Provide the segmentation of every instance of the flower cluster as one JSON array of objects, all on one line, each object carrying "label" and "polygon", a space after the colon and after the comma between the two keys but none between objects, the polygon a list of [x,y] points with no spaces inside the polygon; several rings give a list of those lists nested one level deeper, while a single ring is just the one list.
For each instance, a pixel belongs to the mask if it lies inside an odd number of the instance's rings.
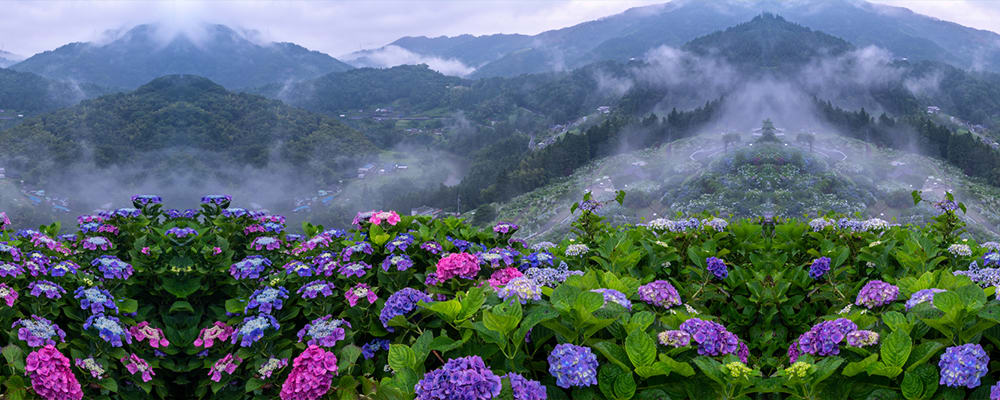
[{"label": "flower cluster", "polygon": [[393,332],[394,328],[388,326],[388,322],[396,316],[405,315],[414,310],[420,301],[428,302],[432,301],[429,295],[412,288],[405,288],[394,293],[387,299],[381,312],[379,318],[383,325],[388,331]]},{"label": "flower cluster", "polygon": [[[276,318],[269,314],[261,314],[256,316],[246,317],[243,323],[237,331],[232,336],[231,340],[234,345],[239,340],[241,347],[249,347],[262,338],[266,329],[271,328],[277,331],[280,327]],[[211,347],[207,343],[205,347]]]},{"label": "flower cluster", "polygon": [[520,227],[516,224],[508,222],[500,222],[493,226],[493,231],[496,233],[505,235],[512,234],[517,231]]},{"label": "flower cluster", "polygon": [[283,300],[289,297],[288,291],[283,287],[273,288],[275,287],[264,287],[253,292],[250,297],[244,312],[247,313],[256,308],[260,313],[269,314],[275,309],[280,310],[283,305]]},{"label": "flower cluster", "polygon": [[162,197],[155,195],[133,195],[131,198],[132,203],[137,207],[140,207],[151,204],[162,204]]},{"label": "flower cluster", "polygon": [[698,345],[698,355],[718,356],[726,354],[733,354],[737,352],[739,345],[739,338],[734,334],[730,332],[721,324],[711,321],[702,320],[698,318],[691,318],[680,324],[679,330],[686,332],[691,336]]},{"label": "flower cluster", "polygon": [[393,239],[385,244],[385,248],[388,252],[393,253],[398,251],[401,252],[405,252],[409,246],[414,242],[414,238],[411,234],[403,233],[398,235]]},{"label": "flower cluster", "polygon": [[171,236],[178,239],[182,239],[191,236],[197,236],[198,234],[197,230],[189,227],[172,227],[165,232],[165,236]]},{"label": "flower cluster", "polygon": [[28,288],[30,289],[30,296],[39,297],[44,294],[49,299],[59,299],[63,294],[67,293],[65,289],[53,282],[45,280],[38,280],[28,284]]},{"label": "flower cluster", "polygon": [[362,277],[373,267],[371,265],[363,261],[358,261],[354,262],[351,262],[340,265],[338,269],[338,273],[346,278],[353,276]]},{"label": "flower cluster", "polygon": [[404,271],[408,269],[414,265],[414,264],[410,257],[404,254],[391,254],[383,260],[381,266],[384,271],[388,271],[391,267],[395,267],[399,271]]},{"label": "flower cluster", "polygon": [[231,195],[206,195],[201,198],[201,204],[213,204],[222,207],[228,206],[232,199]]},{"label": "flower cluster", "polygon": [[275,237],[267,236],[256,237],[251,243],[251,246],[254,250],[259,251],[265,250],[270,251],[276,250],[281,248],[282,242],[279,238]]},{"label": "flower cluster", "polygon": [[563,343],[555,346],[547,358],[550,374],[555,377],[557,386],[567,389],[574,386],[579,387],[591,386],[597,384],[597,372],[598,362],[596,356],[589,347],[575,345],[567,343]]},{"label": "flower cluster", "polygon": [[429,241],[422,243],[419,247],[423,250],[435,255],[440,254],[443,250],[443,246],[435,241]]},{"label": "flower cluster", "polygon": [[815,325],[807,332],[802,334],[793,344],[796,348],[796,357],[790,361],[795,362],[799,354],[811,354],[820,356],[837,355],[840,351],[839,344],[850,333],[858,330],[858,326],[846,318],[841,318],[833,320],[824,321]]},{"label": "flower cluster", "polygon": [[359,283],[345,293],[345,297],[351,307],[356,306],[359,300],[363,298],[367,300],[369,304],[374,304],[378,297],[372,289],[366,283]]},{"label": "flower cluster", "polygon": [[565,263],[562,263],[559,268],[529,268],[524,272],[524,276],[536,282],[540,285],[550,287],[554,287],[563,282],[571,276],[578,275],[584,275],[583,271],[569,270]]},{"label": "flower cluster", "polygon": [[899,294],[899,288],[895,286],[880,280],[872,280],[867,283],[860,291],[854,304],[863,306],[870,309],[880,306],[889,304],[896,300]]},{"label": "flower cluster", "polygon": [[512,279],[497,291],[497,296],[506,301],[508,300],[512,302],[516,300],[522,304],[526,304],[528,300],[532,300],[536,301],[541,300],[542,289],[540,285],[532,279],[522,276]]},{"label": "flower cluster", "polygon": [[970,246],[963,244],[953,244],[948,247],[948,252],[954,256],[958,256],[965,257],[971,256],[972,252]]},{"label": "flower cluster", "polygon": [[814,260],[809,269],[809,275],[811,279],[817,280],[821,278],[829,271],[830,267],[831,259],[828,257],[821,257],[815,260]]},{"label": "flower cluster", "polygon": [[879,337],[878,333],[867,330],[858,330],[847,333],[846,338],[847,344],[854,347],[866,347],[874,345],[878,343]]},{"label": "flower cluster", "polygon": [[155,373],[150,365],[143,359],[134,353],[133,353],[126,357],[121,358],[120,360],[125,366],[131,376],[139,373],[143,382],[147,382],[153,379]]},{"label": "flower cluster", "polygon": [[416,399],[421,400],[486,400],[493,399],[499,395],[502,389],[502,382],[500,377],[495,374],[487,367],[479,356],[474,355],[465,357],[449,359],[442,367],[427,373],[415,386]]},{"label": "flower cluster", "polygon": [[288,358],[281,359],[274,357],[270,357],[257,369],[257,373],[264,379],[270,378],[273,372],[281,369],[288,365]]},{"label": "flower cluster", "polygon": [[651,305],[666,308],[678,305],[682,303],[679,295],[675,287],[667,281],[663,280],[657,280],[641,286],[637,289],[640,300]]},{"label": "flower cluster", "polygon": [[90,237],[86,237],[81,243],[83,248],[88,250],[95,251],[99,249],[102,251],[106,251],[113,248],[112,242],[108,239],[102,236],[92,236]]},{"label": "flower cluster", "polygon": [[227,353],[224,357],[216,361],[210,369],[208,374],[211,380],[215,382],[221,381],[223,371],[224,372],[231,375],[243,360],[238,357],[234,357],[232,353]]},{"label": "flower cluster", "polygon": [[[178,210],[176,209],[168,209],[164,211],[168,219],[176,219],[183,218],[194,219],[197,213],[197,210],[193,209]],[[228,210],[224,210],[223,212],[224,216]]]},{"label": "flower cluster", "polygon": [[657,336],[660,343],[665,346],[678,347],[685,347],[690,345],[691,335],[685,331],[679,330],[668,330],[659,333]]},{"label": "flower cluster", "polygon": [[941,357],[939,362],[940,374],[939,384],[951,387],[961,387],[974,388],[980,386],[980,379],[988,372],[989,357],[979,344],[965,344],[965,345],[949,347]]},{"label": "flower cluster", "polygon": [[18,339],[26,342],[29,347],[41,347],[47,345],[54,345],[57,343],[55,339],[57,336],[60,342],[65,342],[66,333],[57,325],[53,322],[45,318],[33,314],[30,319],[19,319],[12,324],[11,329],[18,327]]},{"label": "flower cluster", "polygon": [[272,262],[266,257],[258,255],[251,255],[238,262],[231,265],[230,274],[237,279],[256,279],[260,278],[260,275],[267,267],[272,265]]},{"label": "flower cluster", "polygon": [[511,281],[512,279],[523,276],[523,273],[516,268],[510,267],[507,268],[499,269],[493,272],[493,273],[487,282],[492,288],[497,289]]},{"label": "flower cluster", "polygon": [[555,258],[551,253],[544,251],[537,251],[539,252],[534,252],[524,257],[523,261],[522,268],[537,268],[542,267],[545,265],[554,266],[554,262]]},{"label": "flower cluster", "polygon": [[293,367],[281,388],[280,400],[317,400],[329,391],[333,377],[337,370],[337,359],[333,352],[329,352],[319,346],[311,345],[293,360]]},{"label": "flower cluster", "polygon": [[97,266],[105,279],[127,279],[132,275],[133,271],[132,265],[127,263],[112,255],[103,255],[91,261],[91,265]]},{"label": "flower cluster", "polygon": [[719,218],[712,218],[710,219],[706,219],[702,220],[702,225],[710,227],[719,232],[722,232],[728,226],[728,222],[726,220]]},{"label": "flower cluster", "polygon": [[108,316],[102,313],[92,315],[87,318],[83,326],[84,331],[92,327],[98,330],[100,337],[114,347],[120,347],[123,345],[122,341],[123,337],[126,343],[132,344],[131,334],[122,327],[118,318],[112,316]]},{"label": "flower cluster", "polygon": [[374,357],[376,353],[382,350],[388,350],[390,345],[389,339],[373,339],[371,342],[367,343],[362,346],[362,354],[365,359],[370,359]]},{"label": "flower cluster", "polygon": [[511,372],[504,376],[509,380],[513,393],[514,400],[546,400],[547,396],[546,389],[540,382],[528,379],[516,373]]},{"label": "flower cluster", "polygon": [[567,256],[574,257],[583,255],[590,251],[589,247],[584,244],[572,244],[566,247],[565,254]]},{"label": "flower cluster", "polygon": [[207,349],[213,346],[216,340],[223,342],[227,341],[230,337],[235,332],[234,328],[229,326],[222,322],[216,320],[213,325],[207,328],[203,328],[193,343],[195,347],[203,346]]},{"label": "flower cluster", "polygon": [[706,260],[707,270],[713,274],[716,278],[721,279],[725,279],[728,275],[728,270],[726,264],[720,259],[716,257],[708,257]]},{"label": "flower cluster", "polygon": [[350,323],[344,320],[338,319],[332,319],[332,315],[325,316],[312,321],[300,330],[297,334],[300,343],[307,335],[310,339],[306,343],[309,345],[318,345],[324,347],[331,347],[335,346],[336,342],[345,339],[345,331],[343,326],[351,327]]},{"label": "flower cluster", "polygon": [[631,310],[632,305],[625,294],[613,289],[600,288],[591,290],[591,292],[600,293],[603,297],[605,306],[609,302],[617,304],[627,309],[627,310]]},{"label": "flower cluster", "polygon": [[150,346],[154,348],[167,347],[169,343],[161,329],[152,327],[146,320],[130,328],[129,331],[136,340],[140,341],[148,340]]},{"label": "flower cluster", "polygon": [[911,295],[910,299],[906,301],[905,305],[905,309],[909,310],[919,304],[927,302],[931,302],[932,305],[933,298],[936,293],[944,292],[946,290],[935,288],[928,288],[930,289],[925,289],[915,292]]},{"label": "flower cluster", "polygon": [[478,273],[480,269],[478,261],[474,255],[466,253],[452,253],[438,261],[436,273],[439,281],[445,281],[456,276],[466,279],[473,279]]},{"label": "flower cluster", "polygon": [[13,307],[14,302],[18,299],[18,293],[14,289],[3,283],[0,283],[0,299],[4,300],[8,307]]},{"label": "flower cluster", "polygon": [[70,260],[64,260],[52,266],[49,270],[49,274],[54,277],[61,277],[67,274],[76,274],[80,267],[79,265],[74,262]]},{"label": "flower cluster", "polygon": [[98,379],[102,379],[102,377],[106,371],[97,360],[92,357],[88,357],[83,359],[75,359],[75,365],[80,368],[90,373],[93,378]]},{"label": "flower cluster", "polygon": [[394,211],[378,211],[372,213],[371,217],[369,218],[368,222],[374,225],[380,225],[384,221],[390,225],[395,226],[401,219],[399,215]]},{"label": "flower cluster", "polygon": [[25,363],[25,370],[31,381],[32,387],[39,396],[46,400],[79,400],[84,397],[79,383],[72,371],[70,361],[52,345],[50,344],[28,354]]},{"label": "flower cluster", "polygon": [[302,298],[307,299],[312,299],[321,294],[325,297],[328,297],[333,295],[334,284],[323,280],[315,280],[304,285],[296,292],[301,295]]}]

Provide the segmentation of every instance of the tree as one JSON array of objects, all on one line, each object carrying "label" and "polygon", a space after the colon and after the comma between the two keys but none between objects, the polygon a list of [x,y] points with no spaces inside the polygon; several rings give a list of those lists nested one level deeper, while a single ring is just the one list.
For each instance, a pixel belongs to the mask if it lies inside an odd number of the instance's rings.
[{"label": "tree", "polygon": [[798,135],[797,140],[799,143],[803,143],[808,144],[810,152],[813,152],[813,148],[815,140],[815,135],[807,132],[803,132]]},{"label": "tree", "polygon": [[723,140],[725,148],[725,151],[728,152],[728,148],[731,143],[736,143],[740,142],[740,137],[738,134],[734,133],[727,133],[723,135]]},{"label": "tree", "polygon": [[486,203],[481,205],[475,209],[475,213],[471,222],[477,226],[483,226],[492,223],[496,216],[496,210],[494,206],[490,203]]}]

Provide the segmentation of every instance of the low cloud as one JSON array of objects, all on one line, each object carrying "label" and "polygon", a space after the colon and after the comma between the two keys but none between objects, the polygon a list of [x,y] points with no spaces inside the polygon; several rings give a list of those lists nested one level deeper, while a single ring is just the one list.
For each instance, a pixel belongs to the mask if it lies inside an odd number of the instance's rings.
[{"label": "low cloud", "polygon": [[426,64],[430,68],[443,74],[463,77],[472,73],[476,68],[467,65],[456,59],[448,59],[418,54],[401,47],[393,45],[389,45],[379,49],[356,53],[344,57],[346,61],[357,66],[384,67],[390,67],[407,64]]}]

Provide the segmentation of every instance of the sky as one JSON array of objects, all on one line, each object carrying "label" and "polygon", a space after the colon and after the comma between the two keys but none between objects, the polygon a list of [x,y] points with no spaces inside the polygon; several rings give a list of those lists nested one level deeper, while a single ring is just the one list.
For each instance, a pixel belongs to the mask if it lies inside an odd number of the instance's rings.
[{"label": "sky", "polygon": [[[336,56],[363,49],[380,47],[402,36],[510,33],[535,34],[618,13],[632,7],[663,3],[667,0],[428,0],[394,1],[372,0],[304,1],[275,2],[265,1],[167,1],[154,2],[123,1],[6,1],[0,2],[0,48],[25,57],[72,42],[100,40],[108,30],[122,30],[141,23],[165,22],[176,29],[185,29],[201,22],[210,22],[259,31],[261,38],[270,41],[289,41]],[[919,13],[977,28],[1000,32],[1000,0],[871,0],[880,3],[905,7]]]}]

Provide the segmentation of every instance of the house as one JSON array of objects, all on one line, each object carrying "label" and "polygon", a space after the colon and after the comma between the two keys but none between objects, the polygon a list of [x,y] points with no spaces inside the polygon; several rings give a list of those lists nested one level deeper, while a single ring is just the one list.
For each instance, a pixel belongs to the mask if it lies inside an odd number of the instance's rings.
[{"label": "house", "polygon": [[368,163],[363,166],[359,168],[358,169],[357,171],[359,175],[359,177],[363,177],[364,176],[360,176],[368,173],[373,171],[374,170],[376,166],[372,163]]},{"label": "house", "polygon": [[610,112],[610,106],[599,106],[598,108],[597,106],[597,111],[603,114],[609,114]]},{"label": "house", "polygon": [[409,168],[407,167],[409,166],[405,165],[396,164],[396,168],[400,170],[406,170]]},{"label": "house", "polygon": [[927,113],[930,114],[935,114],[941,111],[941,110],[939,107],[935,106],[928,106],[927,109]]}]

